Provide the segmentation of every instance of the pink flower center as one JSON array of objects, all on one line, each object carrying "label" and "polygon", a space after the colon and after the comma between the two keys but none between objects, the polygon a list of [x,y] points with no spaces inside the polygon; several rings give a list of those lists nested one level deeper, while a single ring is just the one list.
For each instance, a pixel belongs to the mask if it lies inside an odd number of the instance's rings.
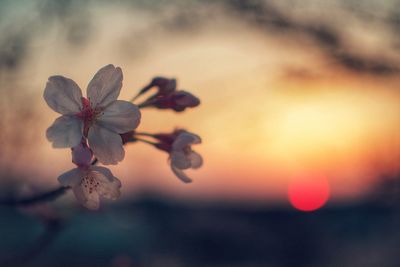
[{"label": "pink flower center", "polygon": [[76,116],[84,122],[84,128],[83,133],[85,137],[87,137],[89,129],[95,121],[98,116],[102,113],[102,109],[98,108],[93,109],[90,104],[90,101],[86,98],[82,97],[82,103],[83,107],[81,111],[80,112],[75,114]]}]

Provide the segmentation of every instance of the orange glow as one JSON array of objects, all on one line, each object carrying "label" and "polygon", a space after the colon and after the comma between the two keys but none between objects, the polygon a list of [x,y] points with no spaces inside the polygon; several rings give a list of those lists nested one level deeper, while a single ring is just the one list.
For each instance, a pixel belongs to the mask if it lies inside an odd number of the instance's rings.
[{"label": "orange glow", "polygon": [[[53,149],[44,134],[58,115],[50,110],[43,99],[43,90],[49,76],[61,74],[76,81],[83,90],[97,69],[110,63],[121,67],[124,74],[123,87],[119,99],[128,100],[155,75],[178,78],[178,88],[187,90],[202,99],[200,108],[180,113],[143,108],[141,124],[137,130],[144,132],[168,132],[178,126],[202,136],[203,143],[193,149],[203,155],[205,162],[203,168],[188,172],[195,182],[189,185],[183,184],[173,175],[168,164],[168,155],[143,144],[131,144],[126,147],[126,159],[119,165],[110,167],[123,184],[123,195],[129,197],[144,190],[153,190],[186,197],[215,198],[266,201],[287,201],[288,178],[305,170],[315,170],[326,175],[332,199],[354,198],[366,192],[382,177],[399,173],[400,140],[399,135],[400,106],[399,75],[365,75],[344,69],[326,58],[325,52],[306,39],[293,42],[289,35],[276,35],[266,34],[241,23],[224,19],[190,35],[165,30],[155,31],[152,27],[158,23],[159,16],[144,17],[138,10],[112,9],[97,4],[91,17],[93,29],[82,47],[70,46],[59,34],[66,34],[65,25],[54,25],[55,29],[37,38],[27,52],[32,54],[18,73],[4,77],[1,99],[6,99],[0,107],[6,114],[2,133],[3,143],[0,164],[26,173],[31,182],[57,186],[57,176],[73,167],[68,149]],[[356,51],[377,51],[365,45],[384,39],[352,28],[357,34]],[[26,119],[26,114],[32,114],[29,123],[15,124],[17,120]],[[23,133],[27,141],[23,146],[18,137]],[[25,106],[33,110],[26,113]]]},{"label": "orange glow", "polygon": [[293,180],[289,183],[288,190],[288,195],[290,202],[294,208],[303,211],[312,211],[316,210],[320,208],[326,203],[329,198],[330,194],[330,189],[328,181],[325,177],[321,176],[308,176],[306,177],[298,177]]}]

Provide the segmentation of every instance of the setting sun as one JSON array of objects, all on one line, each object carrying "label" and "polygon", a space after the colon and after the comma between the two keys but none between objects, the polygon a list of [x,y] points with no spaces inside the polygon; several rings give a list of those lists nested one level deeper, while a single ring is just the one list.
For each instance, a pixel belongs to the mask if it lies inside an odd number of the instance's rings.
[{"label": "setting sun", "polygon": [[288,194],[289,200],[293,207],[301,211],[313,211],[318,209],[325,205],[329,198],[330,194],[330,189],[328,181],[325,177],[321,176],[313,175],[308,175],[306,176],[302,176],[296,177],[289,183],[288,190]]}]

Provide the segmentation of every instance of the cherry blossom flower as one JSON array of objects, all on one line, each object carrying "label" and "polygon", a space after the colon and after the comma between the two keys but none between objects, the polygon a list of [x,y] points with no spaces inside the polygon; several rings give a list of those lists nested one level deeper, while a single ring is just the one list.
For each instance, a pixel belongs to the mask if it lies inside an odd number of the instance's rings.
[{"label": "cherry blossom flower", "polygon": [[141,116],[140,112],[137,106],[127,101],[117,100],[121,90],[123,77],[121,69],[110,64],[102,68],[98,71],[90,82],[87,88],[87,98],[82,97],[82,93],[79,87],[73,80],[60,76],[52,76],[47,83],[44,93],[44,98],[49,106],[55,111],[61,114],[47,130],[46,135],[49,141],[53,143],[53,147],[58,148],[73,147],[79,144],[83,136],[87,138],[90,146],[94,154],[102,164],[116,164],[124,158],[125,153],[120,134],[133,130],[139,125]]},{"label": "cherry blossom flower", "polygon": [[172,109],[177,112],[183,111],[187,108],[191,107],[195,107],[200,104],[200,100],[195,96],[187,91],[181,90],[176,89],[177,84],[175,79],[169,79],[161,77],[157,77],[152,80],[150,84],[142,89],[140,95],[146,92],[153,87],[157,87],[158,91],[141,104],[138,106],[142,107],[155,107],[159,109]]},{"label": "cherry blossom flower", "polygon": [[198,135],[188,132],[184,130],[177,130],[170,134],[158,134],[153,136],[161,142],[157,144],[156,143],[156,147],[169,153],[169,159],[171,168],[175,175],[184,182],[189,184],[193,180],[187,176],[183,170],[191,168],[196,169],[201,167],[203,163],[203,160],[200,154],[192,150],[191,145],[201,143],[201,139]]},{"label": "cherry blossom flower", "polygon": [[121,184],[118,178],[115,177],[108,168],[91,165],[93,155],[88,146],[84,143],[80,143],[79,145],[72,148],[72,158],[77,167],[63,174],[58,177],[59,182],[64,186],[72,187],[73,192],[77,200],[84,206],[89,209],[95,210],[99,208],[100,202],[100,197],[115,200],[120,197],[120,190]]}]

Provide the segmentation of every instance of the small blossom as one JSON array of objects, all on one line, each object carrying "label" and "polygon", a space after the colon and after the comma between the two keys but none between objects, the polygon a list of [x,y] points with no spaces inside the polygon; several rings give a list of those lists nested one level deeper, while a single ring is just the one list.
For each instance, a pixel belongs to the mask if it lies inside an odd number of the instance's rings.
[{"label": "small blossom", "polygon": [[183,170],[191,168],[196,169],[201,167],[203,163],[203,160],[200,154],[192,150],[191,145],[201,143],[201,139],[198,135],[188,132],[184,130],[177,130],[170,134],[158,134],[153,136],[161,142],[157,144],[156,143],[156,147],[169,153],[169,159],[171,168],[175,175],[184,182],[189,184],[193,180],[187,176]]},{"label": "small blossom", "polygon": [[46,135],[49,141],[53,143],[53,147],[60,148],[77,146],[83,137],[88,139],[89,145],[100,162],[104,164],[116,164],[123,159],[125,154],[122,141],[120,134],[133,130],[139,125],[141,115],[138,107],[127,101],[117,100],[121,90],[123,77],[121,69],[110,64],[104,67],[98,71],[90,82],[87,88],[87,98],[82,97],[82,93],[79,87],[73,80],[60,76],[52,76],[47,83],[44,93],[44,97],[48,105],[55,111],[62,114],[47,130]]},{"label": "small blossom", "polygon": [[93,155],[88,146],[84,143],[81,143],[72,149],[72,155],[73,161],[77,166],[77,167],[63,174],[58,177],[59,182],[64,186],[71,186],[77,200],[84,206],[89,209],[95,210],[99,208],[100,202],[100,197],[114,200],[119,198],[121,184],[118,178],[114,177],[110,170],[104,167],[96,166],[89,164],[92,160]]},{"label": "small blossom", "polygon": [[153,106],[159,109],[171,109],[177,112],[184,111],[186,108],[199,106],[200,100],[195,96],[187,91],[181,90],[176,89],[176,79],[169,79],[161,77],[155,77],[149,85],[144,88],[141,93],[143,93],[153,87],[157,87],[158,89],[157,93],[151,96],[144,102],[139,107],[149,107]]}]

